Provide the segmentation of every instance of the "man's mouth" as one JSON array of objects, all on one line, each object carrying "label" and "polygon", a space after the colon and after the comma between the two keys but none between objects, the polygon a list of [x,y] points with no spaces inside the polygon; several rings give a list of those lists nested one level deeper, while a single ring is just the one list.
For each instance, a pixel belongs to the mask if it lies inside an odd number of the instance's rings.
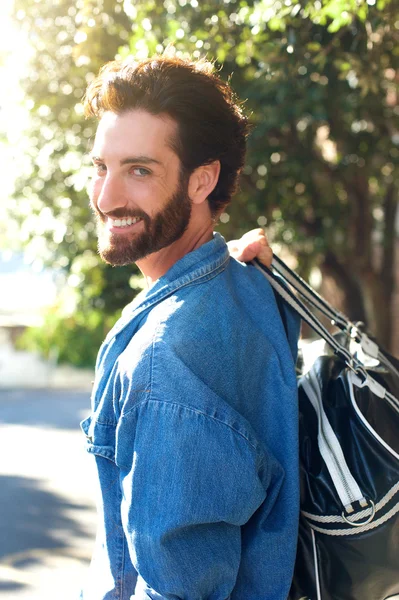
[{"label": "man's mouth", "polygon": [[139,222],[143,220],[143,218],[141,217],[128,217],[120,219],[113,219],[109,217],[107,219],[109,228],[120,228],[120,229],[134,225]]}]

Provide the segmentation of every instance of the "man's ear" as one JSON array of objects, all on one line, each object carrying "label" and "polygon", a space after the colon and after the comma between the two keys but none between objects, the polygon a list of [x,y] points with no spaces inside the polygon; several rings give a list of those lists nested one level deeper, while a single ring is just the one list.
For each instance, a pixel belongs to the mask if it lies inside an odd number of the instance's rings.
[{"label": "man's ear", "polygon": [[221,166],[220,165],[220,161],[215,161],[209,164],[201,166],[194,170],[190,177],[188,185],[188,195],[193,204],[200,204],[205,201],[214,189],[218,181]]}]

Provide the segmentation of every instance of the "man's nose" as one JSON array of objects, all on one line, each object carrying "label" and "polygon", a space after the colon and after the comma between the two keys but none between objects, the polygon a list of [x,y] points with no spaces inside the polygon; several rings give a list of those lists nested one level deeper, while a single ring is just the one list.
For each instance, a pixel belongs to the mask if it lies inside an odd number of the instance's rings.
[{"label": "man's nose", "polygon": [[120,184],[117,178],[107,173],[106,177],[101,180],[101,187],[99,187],[96,204],[98,209],[103,213],[108,213],[118,208],[123,208],[126,204],[126,198],[124,197],[123,188]]}]

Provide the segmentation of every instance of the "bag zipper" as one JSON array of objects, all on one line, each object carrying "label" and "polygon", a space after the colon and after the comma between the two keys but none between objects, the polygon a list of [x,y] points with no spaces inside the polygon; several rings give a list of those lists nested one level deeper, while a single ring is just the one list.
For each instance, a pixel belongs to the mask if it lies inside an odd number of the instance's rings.
[{"label": "bag zipper", "polygon": [[338,440],[323,408],[320,386],[316,375],[310,370],[301,380],[301,384],[316,412],[318,421],[318,443],[320,452],[329,472],[338,495],[343,506],[346,512],[350,514],[354,511],[352,503],[358,501],[361,506],[367,506],[367,501],[364,497],[356,481],[352,475],[346,462],[342,449]]}]

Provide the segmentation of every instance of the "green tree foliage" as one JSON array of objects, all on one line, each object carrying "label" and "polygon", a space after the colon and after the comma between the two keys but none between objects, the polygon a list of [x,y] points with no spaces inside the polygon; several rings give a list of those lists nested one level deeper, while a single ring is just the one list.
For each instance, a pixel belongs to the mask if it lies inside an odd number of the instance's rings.
[{"label": "green tree foliage", "polygon": [[303,274],[317,263],[323,273],[331,275],[345,294],[349,316],[368,322],[388,348],[391,344],[392,295],[394,283],[395,215],[397,211],[398,152],[396,67],[398,51],[399,14],[393,2],[382,0],[326,0],[322,2],[218,0],[112,1],[79,0],[73,8],[68,0],[42,4],[31,0],[16,0],[16,14],[29,30],[36,51],[26,92],[32,103],[32,128],[30,135],[31,174],[20,183],[17,193],[18,205],[29,218],[24,220],[25,238],[39,247],[38,234],[46,241],[41,250],[56,265],[70,273],[81,286],[77,311],[86,314],[98,309],[111,316],[135,294],[127,284],[133,269],[112,269],[99,264],[85,189],[88,165],[85,157],[95,126],[83,120],[80,100],[85,86],[102,63],[118,54],[152,55],[173,42],[176,52],[215,58],[223,77],[229,77],[239,97],[244,99],[254,127],[249,143],[248,161],[242,179],[241,191],[222,218],[221,232],[233,238],[250,228],[268,223],[268,234],[296,254]]},{"label": "green tree foliage", "polygon": [[241,98],[245,98],[255,127],[249,146],[248,164],[244,174],[242,192],[228,211],[230,219],[225,231],[235,234],[245,231],[261,215],[260,223],[269,222],[276,238],[289,246],[299,257],[300,266],[305,270],[317,262],[324,273],[331,274],[345,293],[350,316],[369,322],[386,346],[391,346],[391,311],[394,276],[394,248],[398,174],[397,87],[394,68],[397,63],[399,14],[393,3],[340,1],[298,3],[294,2],[180,2],[170,0],[161,7],[158,3],[136,2],[138,24],[130,44],[131,51],[143,48],[143,26],[149,52],[155,51],[156,43],[174,42],[178,50],[217,57],[225,77],[232,73],[232,83]]},{"label": "green tree foliage", "polygon": [[[86,188],[91,168],[88,157],[95,131],[95,124],[84,120],[82,98],[87,84],[97,73],[103,63],[114,58],[121,43],[128,38],[131,27],[131,20],[116,2],[111,1],[77,3],[75,7],[69,0],[46,3],[33,0],[15,0],[15,17],[27,31],[34,52],[30,67],[30,76],[23,84],[31,117],[24,150],[28,158],[28,170],[16,183],[16,190],[9,217],[19,218],[21,236],[29,253],[66,275],[68,285],[59,304],[47,317],[43,329],[26,331],[19,343],[48,355],[56,347],[60,360],[83,366],[92,365],[101,340],[124,306],[133,298],[137,290],[129,284],[134,268],[113,269],[103,264],[98,255],[94,221],[89,208]],[[90,49],[86,45],[87,31],[90,31]]]}]

